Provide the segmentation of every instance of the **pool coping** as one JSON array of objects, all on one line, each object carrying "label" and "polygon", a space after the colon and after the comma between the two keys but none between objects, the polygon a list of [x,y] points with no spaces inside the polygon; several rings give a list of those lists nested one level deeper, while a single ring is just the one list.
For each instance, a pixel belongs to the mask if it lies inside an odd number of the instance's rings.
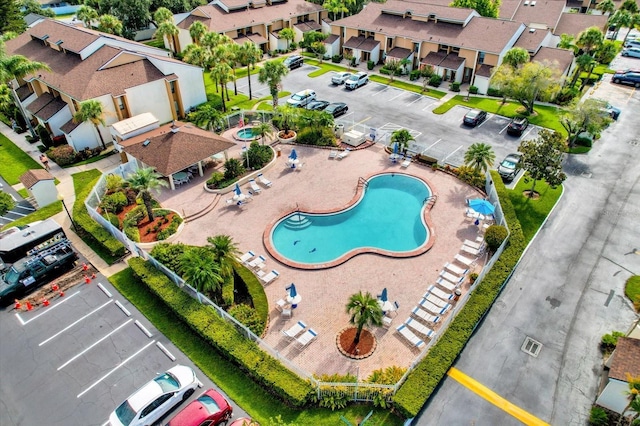
[{"label": "pool coping", "polygon": [[[362,248],[350,251],[344,255],[336,259],[329,262],[314,264],[299,263],[291,260],[281,255],[275,248],[271,242],[271,234],[274,227],[285,217],[299,211],[298,209],[291,209],[268,223],[263,233],[263,243],[265,248],[272,257],[277,261],[293,268],[307,270],[318,270],[336,267],[361,254],[375,254],[392,258],[404,258],[415,257],[424,254],[432,248],[436,240],[436,234],[433,222],[429,213],[435,203],[427,203],[423,209],[423,219],[429,232],[429,237],[426,243],[413,250],[404,252],[392,252],[385,250],[374,248]],[[305,211],[301,213],[318,214],[329,214],[343,211],[353,206],[360,200],[365,187],[358,181],[355,194],[349,202],[343,206],[335,208],[323,210]],[[423,182],[431,191],[431,196],[439,197],[433,187],[427,179],[405,172],[390,172],[386,171],[373,173],[364,178],[367,181],[376,176],[388,174],[393,174],[409,176]]]}]

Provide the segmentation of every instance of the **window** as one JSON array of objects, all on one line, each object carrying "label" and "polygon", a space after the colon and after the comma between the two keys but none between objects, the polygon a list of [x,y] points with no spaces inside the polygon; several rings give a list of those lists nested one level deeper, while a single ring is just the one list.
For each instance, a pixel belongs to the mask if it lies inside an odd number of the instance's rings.
[{"label": "window", "polygon": [[450,48],[446,45],[444,45],[440,44],[438,47],[438,52],[441,52],[448,53],[449,49]]},{"label": "window", "polygon": [[478,64],[483,64],[484,62],[485,56],[485,52],[479,52],[478,55]]},{"label": "window", "polygon": [[420,44],[418,43],[413,43],[413,51],[414,53],[418,53],[419,51]]},{"label": "window", "polygon": [[451,47],[451,52],[457,53],[461,50],[460,49],[459,47]]},{"label": "window", "polygon": [[115,99],[118,107],[121,111],[125,109],[126,107],[123,97],[119,97]]},{"label": "window", "polygon": [[387,38],[387,48],[390,49],[392,48],[393,44],[393,39],[391,38]]},{"label": "window", "polygon": [[176,90],[176,86],[175,81],[170,81],[170,85],[171,93],[174,94],[175,94]]}]

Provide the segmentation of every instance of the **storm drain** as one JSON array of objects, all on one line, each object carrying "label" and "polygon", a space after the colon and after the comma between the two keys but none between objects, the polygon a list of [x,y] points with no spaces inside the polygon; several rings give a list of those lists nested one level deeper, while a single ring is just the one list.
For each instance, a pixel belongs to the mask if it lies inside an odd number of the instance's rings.
[{"label": "storm drain", "polygon": [[634,139],[627,142],[630,144],[630,145],[635,147],[640,146],[640,139]]},{"label": "storm drain", "polygon": [[538,356],[541,350],[543,345],[539,342],[527,336],[521,348],[522,351],[534,357]]}]

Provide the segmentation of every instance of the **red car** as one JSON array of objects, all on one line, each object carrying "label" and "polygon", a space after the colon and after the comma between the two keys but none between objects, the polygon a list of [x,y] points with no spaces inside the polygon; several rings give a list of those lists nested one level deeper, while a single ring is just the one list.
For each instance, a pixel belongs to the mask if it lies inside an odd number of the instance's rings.
[{"label": "red car", "polygon": [[245,418],[240,418],[238,419],[233,421],[229,426],[259,426],[259,423],[252,420],[253,419]]},{"label": "red car", "polygon": [[176,416],[169,421],[166,426],[215,426],[225,422],[232,417],[232,408],[223,396],[214,389],[209,389],[179,412]]}]

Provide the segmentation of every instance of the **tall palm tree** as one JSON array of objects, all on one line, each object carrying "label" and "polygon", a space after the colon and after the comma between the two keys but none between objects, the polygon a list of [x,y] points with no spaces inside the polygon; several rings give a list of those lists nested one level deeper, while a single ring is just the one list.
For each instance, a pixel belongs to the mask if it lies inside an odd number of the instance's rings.
[{"label": "tall palm tree", "polygon": [[200,21],[196,21],[189,26],[189,33],[193,41],[196,45],[200,45],[203,37],[208,31],[208,28]]},{"label": "tall palm tree", "polygon": [[150,168],[145,168],[139,169],[128,177],[127,181],[132,189],[138,192],[137,196],[142,199],[146,209],[148,218],[151,222],[154,218],[152,204],[151,191],[159,192],[161,186],[169,186],[167,182],[160,179],[161,175],[153,170],[155,169],[148,167]]},{"label": "tall palm tree", "polygon": [[631,13],[627,26],[628,30],[624,38],[623,45],[627,43],[626,42],[629,36],[631,31],[639,27],[640,25],[640,13]]},{"label": "tall palm tree", "polygon": [[188,44],[183,53],[183,61],[190,64],[200,66],[198,67],[206,68],[209,61],[210,57],[208,50],[199,45],[195,44]]},{"label": "tall palm tree", "polygon": [[343,3],[345,7],[341,12],[342,12],[341,17],[341,19],[344,18],[344,13],[347,12],[347,13],[351,12],[352,9],[350,8],[357,5],[357,0],[342,0]]},{"label": "tall palm tree", "polygon": [[234,86],[234,95],[238,96],[237,95],[236,68],[238,64],[238,51],[240,46],[235,43],[223,43],[217,47],[214,56],[215,60],[227,63],[231,67],[232,73],[232,78]]},{"label": "tall palm tree", "polygon": [[84,26],[88,28],[92,27],[91,23],[99,17],[98,13],[95,9],[91,7],[86,5],[82,5],[76,12],[77,19],[83,22]]},{"label": "tall palm tree", "polygon": [[510,49],[506,53],[504,57],[503,62],[509,65],[514,69],[519,67],[529,62],[530,58],[530,54],[527,50],[523,48],[516,47]]},{"label": "tall palm tree", "polygon": [[287,67],[280,61],[267,61],[264,65],[264,67],[260,69],[258,79],[260,83],[268,85],[272,99],[274,110],[278,105],[278,89],[282,81],[283,77],[287,75],[289,71]]},{"label": "tall palm tree", "polygon": [[577,53],[577,47],[575,44],[575,38],[573,35],[565,34],[561,34],[560,39],[560,40],[557,47],[563,49],[565,49],[573,51],[574,55]]},{"label": "tall palm tree", "polygon": [[598,62],[593,58],[589,56],[591,60],[587,62],[585,62],[585,69],[587,73],[587,78],[583,79],[580,90],[584,89],[584,87],[588,84],[591,77],[591,74],[593,70],[598,64]]},{"label": "tall palm tree", "polygon": [[172,53],[176,53],[174,46],[175,46],[175,37],[179,34],[179,30],[177,26],[171,21],[167,21],[160,23],[154,35],[155,38],[163,41],[166,36],[169,44],[169,48]]},{"label": "tall palm tree", "polygon": [[[217,62],[213,68],[211,68],[210,74],[213,80],[218,82],[220,86],[223,111],[226,112],[225,91],[227,82],[233,78],[231,66],[224,62]],[[230,99],[227,90],[226,92],[227,100]]]},{"label": "tall palm tree", "polygon": [[278,34],[279,38],[281,38],[287,41],[287,51],[289,48],[290,42],[294,40],[295,36],[295,35],[294,31],[290,28],[283,28]]},{"label": "tall palm tree", "polygon": [[349,10],[344,3],[340,0],[325,0],[322,7],[332,14],[332,20],[336,20],[338,13],[342,13],[343,18],[344,16],[344,12],[349,12]]},{"label": "tall palm tree", "polygon": [[401,151],[406,152],[410,141],[414,141],[415,139],[407,129],[400,129],[393,131],[390,140],[390,144],[398,143],[398,147]]},{"label": "tall palm tree", "polygon": [[357,331],[353,343],[358,345],[362,330],[366,326],[378,326],[382,325],[383,312],[377,300],[367,291],[363,296],[362,291],[358,292],[358,293],[351,295],[346,306],[346,312],[351,315],[349,322],[357,327]]},{"label": "tall palm tree", "polygon": [[207,241],[209,245],[208,247],[212,252],[216,260],[220,267],[220,273],[223,278],[227,279],[233,276],[233,265],[237,263],[237,255],[240,253],[238,248],[231,237],[227,235],[218,235],[214,237],[208,237]]},{"label": "tall palm tree", "polygon": [[252,42],[248,41],[243,44],[239,47],[237,54],[237,58],[240,64],[247,67],[247,75],[249,91],[249,100],[253,99],[252,98],[251,75],[251,67],[257,63],[262,57],[264,53]]},{"label": "tall palm tree", "polygon": [[221,275],[220,265],[216,262],[213,253],[207,248],[200,247],[193,248],[184,252],[180,259],[180,272],[185,280],[200,292],[209,295],[219,293],[221,289],[221,285],[224,281]]},{"label": "tall palm tree", "polygon": [[604,40],[604,36],[600,28],[596,27],[591,27],[579,34],[575,42],[576,46],[578,46],[582,50],[584,54],[590,54],[601,46]]},{"label": "tall palm tree", "polygon": [[167,22],[173,22],[173,14],[168,8],[164,7],[160,7],[154,12],[153,17],[156,27],[159,27],[162,23]]},{"label": "tall palm tree", "polygon": [[98,30],[102,32],[117,35],[122,35],[123,25],[121,21],[116,17],[112,15],[108,14],[103,14],[98,19]]},{"label": "tall palm tree", "polygon": [[492,166],[495,160],[495,153],[490,145],[483,143],[474,143],[469,147],[464,156],[464,160],[466,164],[471,166],[478,171],[482,170],[485,171]]},{"label": "tall palm tree", "polygon": [[101,142],[103,149],[106,149],[106,145],[98,126],[100,124],[104,126],[106,125],[105,118],[106,115],[102,103],[97,100],[87,100],[79,104],[79,108],[73,117],[73,121],[77,123],[92,122]]},{"label": "tall palm tree", "polygon": [[213,131],[215,132],[217,129],[224,128],[225,122],[221,112],[211,104],[204,104],[195,111],[189,114],[189,119],[195,123],[198,126],[206,130]]},{"label": "tall palm tree", "polygon": [[252,134],[255,136],[261,136],[261,143],[264,145],[265,140],[267,136],[272,137],[273,135],[273,129],[270,123],[266,122],[261,122],[261,123],[257,125],[252,127]]},{"label": "tall palm tree", "polygon": [[570,87],[574,87],[576,82],[583,70],[587,69],[591,64],[594,60],[593,57],[587,54],[583,54],[576,59],[576,63],[577,67],[571,82]]}]

